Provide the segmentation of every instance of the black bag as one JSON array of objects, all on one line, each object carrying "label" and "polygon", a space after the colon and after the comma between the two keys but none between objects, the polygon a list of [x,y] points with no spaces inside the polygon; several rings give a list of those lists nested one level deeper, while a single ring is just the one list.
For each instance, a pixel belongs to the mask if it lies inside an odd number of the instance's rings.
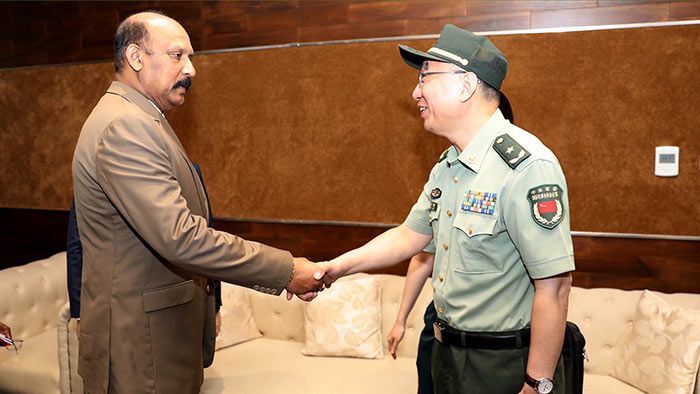
[{"label": "black bag", "polygon": [[562,351],[562,355],[565,369],[565,394],[582,394],[583,390],[584,360],[589,360],[585,350],[585,339],[579,328],[575,323],[567,321]]}]

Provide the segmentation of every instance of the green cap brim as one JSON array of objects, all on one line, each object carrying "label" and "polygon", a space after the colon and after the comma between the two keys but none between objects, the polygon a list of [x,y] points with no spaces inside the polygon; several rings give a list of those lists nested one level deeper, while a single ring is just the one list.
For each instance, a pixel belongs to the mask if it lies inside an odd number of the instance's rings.
[{"label": "green cap brim", "polygon": [[409,47],[405,45],[399,44],[400,53],[405,63],[419,71],[422,67],[423,62],[427,60],[434,61],[453,63],[451,60],[423,52]]}]

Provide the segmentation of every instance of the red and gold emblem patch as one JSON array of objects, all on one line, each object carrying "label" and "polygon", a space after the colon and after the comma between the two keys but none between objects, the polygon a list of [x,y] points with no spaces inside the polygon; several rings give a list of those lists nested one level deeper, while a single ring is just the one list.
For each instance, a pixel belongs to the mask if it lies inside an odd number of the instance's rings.
[{"label": "red and gold emblem patch", "polygon": [[565,214],[562,197],[563,190],[557,185],[540,185],[540,186],[530,189],[527,197],[529,201],[533,219],[541,226],[548,229],[554,229],[563,219]]}]

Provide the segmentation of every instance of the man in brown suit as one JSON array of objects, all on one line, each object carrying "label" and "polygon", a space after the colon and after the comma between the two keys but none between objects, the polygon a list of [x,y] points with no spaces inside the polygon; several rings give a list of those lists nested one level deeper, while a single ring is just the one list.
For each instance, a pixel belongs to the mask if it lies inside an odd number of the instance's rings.
[{"label": "man in brown suit", "polygon": [[305,259],[293,258],[289,252],[245,240],[207,227],[207,204],[202,185],[184,149],[163,113],[185,101],[185,95],[196,72],[191,60],[193,50],[187,33],[178,22],[157,13],[147,12],[130,16],[119,27],[115,36],[115,58],[116,78],[84,124],[75,150],[72,167],[77,218],[84,257],[79,368],[86,393],[198,393],[203,379],[203,364],[209,360],[202,347],[215,319],[207,318],[208,298],[207,277],[237,284],[275,295],[285,289],[307,300],[321,289],[322,269]]}]

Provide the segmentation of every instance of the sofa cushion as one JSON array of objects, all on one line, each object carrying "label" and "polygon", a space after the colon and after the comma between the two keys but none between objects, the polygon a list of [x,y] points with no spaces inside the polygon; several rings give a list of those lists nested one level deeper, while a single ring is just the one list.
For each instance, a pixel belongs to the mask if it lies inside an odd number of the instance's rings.
[{"label": "sofa cushion", "polygon": [[216,339],[216,350],[217,350],[259,337],[261,336],[254,318],[249,293],[245,288],[224,282],[221,282],[222,290],[222,305],[220,309],[221,323],[221,329],[219,334]]},{"label": "sofa cushion", "polygon": [[364,359],[344,357],[310,357],[300,354],[304,343],[261,337],[217,352],[212,366],[204,370],[204,381],[200,394],[230,393],[243,394],[326,394],[331,393],[354,394],[383,393],[415,393],[417,389],[417,376],[414,358],[400,357],[394,360],[390,357],[379,359]]},{"label": "sofa cushion", "polygon": [[666,301],[648,291],[644,291],[637,306],[633,329],[623,347],[621,361],[613,372],[613,376],[631,384],[650,394],[663,393],[692,393],[700,357],[700,311],[687,310],[669,305]]},{"label": "sofa cushion", "polygon": [[635,387],[625,383],[611,376],[607,375],[592,374],[587,374],[584,377],[583,394],[590,394],[613,393],[616,394],[645,394]]},{"label": "sofa cushion", "polygon": [[14,351],[0,350],[0,387],[3,394],[19,393],[28,394],[42,394],[59,393],[58,347],[56,330],[54,329],[24,340],[22,347],[17,355]]},{"label": "sofa cushion", "polygon": [[383,349],[381,327],[380,286],[373,276],[365,274],[351,276],[338,281],[318,296],[316,300],[305,305],[305,345],[301,352],[306,355],[323,356],[339,356],[369,358],[383,358]]}]

